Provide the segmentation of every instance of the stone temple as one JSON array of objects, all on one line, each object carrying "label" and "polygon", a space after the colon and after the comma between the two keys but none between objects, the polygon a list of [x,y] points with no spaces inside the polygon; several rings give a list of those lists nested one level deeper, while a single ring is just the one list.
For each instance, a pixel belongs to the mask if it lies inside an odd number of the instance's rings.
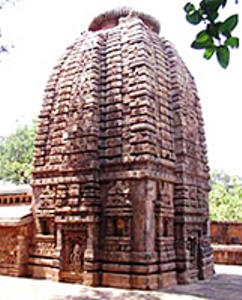
[{"label": "stone temple", "polygon": [[39,118],[39,127],[36,143],[32,186],[33,190],[32,213],[33,221],[31,238],[27,238],[25,261],[25,275],[42,278],[93,285],[127,288],[152,289],[178,284],[188,283],[211,276],[213,272],[213,259],[210,245],[208,204],[209,180],[202,112],[194,79],[170,42],[159,36],[160,23],[150,16],[127,8],[123,8],[104,13],[95,18],[89,27],[73,45],[69,47],[54,69],[46,87],[44,102]]}]

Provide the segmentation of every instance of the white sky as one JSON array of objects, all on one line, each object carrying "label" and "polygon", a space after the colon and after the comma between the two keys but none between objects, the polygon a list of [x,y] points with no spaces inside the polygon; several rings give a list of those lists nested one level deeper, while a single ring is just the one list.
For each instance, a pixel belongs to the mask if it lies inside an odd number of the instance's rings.
[{"label": "white sky", "polygon": [[[98,14],[118,6],[130,6],[150,14],[157,18],[161,24],[161,30],[160,35],[170,40],[175,46],[195,78],[202,104],[208,150],[210,168],[223,169],[229,173],[242,175],[242,120],[241,73],[241,50],[232,51],[230,66],[226,71],[219,67],[214,57],[208,62],[202,59],[202,52],[191,50],[190,45],[199,28],[191,26],[185,21],[183,7],[188,0],[151,1],[131,0],[127,1],[115,0],[104,1],[96,0],[81,1],[77,0],[22,0],[14,6],[8,4],[0,13],[2,34],[8,44],[13,43],[15,47],[11,50],[9,55],[2,56],[2,62],[0,66],[0,135],[5,135],[13,131],[19,123],[26,123],[38,115],[41,106],[44,87],[52,69],[58,59],[69,45],[79,36],[80,32],[85,31],[94,17]],[[228,14],[238,11],[239,7],[234,5],[234,1],[228,1],[231,5],[231,9]],[[236,33],[241,36],[241,25]],[[194,4],[199,1],[193,0]]]}]

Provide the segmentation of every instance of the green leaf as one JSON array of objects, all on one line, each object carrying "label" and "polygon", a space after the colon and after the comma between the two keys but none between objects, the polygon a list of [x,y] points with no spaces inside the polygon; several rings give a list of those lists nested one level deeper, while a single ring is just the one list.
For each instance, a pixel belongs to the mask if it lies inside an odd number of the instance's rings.
[{"label": "green leaf", "polygon": [[207,47],[205,46],[204,46],[196,42],[196,40],[194,40],[191,45],[192,48],[197,49],[203,49]]},{"label": "green leaf", "polygon": [[213,55],[215,53],[216,47],[215,46],[213,47],[206,48],[205,52],[204,53],[204,58],[206,59],[210,59]]},{"label": "green leaf", "polygon": [[212,39],[210,35],[208,34],[206,30],[203,30],[199,32],[196,37],[196,41],[199,43],[205,43],[209,41],[212,41]]},{"label": "green leaf", "polygon": [[194,40],[191,45],[192,48],[197,49],[204,49],[210,45],[206,46],[208,45],[201,43],[199,43],[195,40]]},{"label": "green leaf", "polygon": [[219,27],[221,24],[221,22],[216,22],[218,23],[209,23],[207,26],[206,30],[209,34],[217,39],[219,39]]},{"label": "green leaf", "polygon": [[197,49],[202,49],[210,47],[214,46],[213,45],[213,40],[211,36],[205,31],[207,30],[202,30],[204,31],[199,32],[196,37],[195,41],[193,41],[192,45],[191,43],[191,47]]},{"label": "green leaf", "polygon": [[222,4],[223,7],[223,4],[224,0],[204,0],[202,1],[201,1],[200,5],[203,10],[204,8],[204,10],[208,15],[213,12],[217,11]]},{"label": "green leaf", "polygon": [[191,44],[191,47],[194,49],[203,49],[206,48],[202,45],[201,45],[195,41],[194,40]]},{"label": "green leaf", "polygon": [[202,20],[202,16],[200,15],[198,11],[195,11],[191,14],[187,14],[186,17],[187,21],[192,24],[195,25],[199,24],[201,21]]},{"label": "green leaf", "polygon": [[189,1],[184,7],[184,9],[186,13],[190,13],[195,10],[195,6],[191,3]]},{"label": "green leaf", "polygon": [[227,31],[225,31],[221,33],[227,38],[230,38],[231,37],[231,33]]},{"label": "green leaf", "polygon": [[219,15],[217,11],[210,11],[208,14],[208,19],[212,22],[216,20]]},{"label": "green leaf", "polygon": [[238,23],[238,15],[236,14],[237,15],[233,15],[226,19],[219,27],[219,31],[222,33],[232,32],[237,25]]},{"label": "green leaf", "polygon": [[227,68],[228,64],[229,64],[230,54],[229,50],[227,46],[219,46],[218,48],[217,46],[216,52],[217,58],[220,65],[220,66],[224,68],[224,69]]},{"label": "green leaf", "polygon": [[230,37],[225,41],[225,45],[227,46],[231,46],[233,48],[238,48],[239,46],[239,38],[235,37]]}]

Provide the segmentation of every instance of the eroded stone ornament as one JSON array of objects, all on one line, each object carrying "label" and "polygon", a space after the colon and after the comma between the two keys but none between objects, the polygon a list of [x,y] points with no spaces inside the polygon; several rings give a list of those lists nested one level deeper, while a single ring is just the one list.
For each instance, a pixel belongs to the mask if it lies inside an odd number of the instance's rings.
[{"label": "eroded stone ornament", "polygon": [[102,14],[93,20],[87,31],[68,49],[54,69],[46,87],[43,105],[39,118],[39,128],[36,142],[33,179],[35,233],[30,255],[29,273],[34,277],[41,277],[70,282],[79,282],[83,284],[127,288],[154,289],[181,283],[188,283],[211,276],[213,272],[212,254],[208,232],[203,230],[208,222],[208,202],[209,180],[203,124],[200,104],[193,78],[174,48],[167,40],[159,36],[160,25],[153,17],[124,8]]}]

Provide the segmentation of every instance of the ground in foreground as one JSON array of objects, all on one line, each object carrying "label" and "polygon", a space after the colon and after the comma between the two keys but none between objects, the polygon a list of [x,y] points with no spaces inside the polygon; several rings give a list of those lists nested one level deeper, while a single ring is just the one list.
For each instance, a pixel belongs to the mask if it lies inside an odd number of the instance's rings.
[{"label": "ground in foreground", "polygon": [[5,276],[0,276],[0,299],[3,300],[89,300],[93,299],[100,300],[132,300],[136,299],[141,300],[186,300],[203,300],[207,299],[222,300],[227,300],[231,299],[236,300],[242,300],[242,266],[234,266],[216,265],[215,268],[216,274],[212,279],[198,282],[198,283],[189,285],[179,286],[159,291],[145,291],[127,290],[108,288],[92,288],[74,284],[59,283],[51,281],[9,277]]}]

